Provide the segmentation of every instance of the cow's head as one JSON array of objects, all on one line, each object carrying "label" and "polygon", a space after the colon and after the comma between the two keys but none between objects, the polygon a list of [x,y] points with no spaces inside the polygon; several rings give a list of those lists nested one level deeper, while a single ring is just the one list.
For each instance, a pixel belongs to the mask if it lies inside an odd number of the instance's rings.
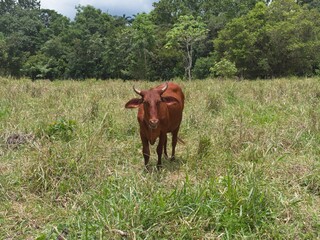
[{"label": "cow's head", "polygon": [[134,86],[133,88],[136,93],[142,97],[140,98],[136,98],[132,99],[126,103],[125,107],[128,108],[135,108],[140,107],[142,103],[143,104],[144,112],[144,119],[148,124],[151,129],[155,129],[158,127],[159,123],[159,117],[161,113],[161,104],[165,103],[167,105],[171,105],[179,102],[178,101],[177,99],[171,96],[162,96],[162,94],[166,91],[168,87],[168,83],[167,82],[163,88],[156,88],[148,90],[142,90],[136,89]]}]

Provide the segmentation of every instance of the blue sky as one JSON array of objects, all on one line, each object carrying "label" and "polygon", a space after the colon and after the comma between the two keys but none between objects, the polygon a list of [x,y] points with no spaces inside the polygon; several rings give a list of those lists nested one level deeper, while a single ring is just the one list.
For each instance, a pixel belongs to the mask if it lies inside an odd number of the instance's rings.
[{"label": "blue sky", "polygon": [[148,13],[153,9],[152,4],[154,2],[158,2],[155,0],[41,0],[41,8],[54,10],[61,14],[73,19],[76,13],[75,6],[81,5],[85,6],[87,5],[91,5],[99,9],[112,15],[117,15],[121,16],[124,14],[128,16],[135,14],[144,12]]}]

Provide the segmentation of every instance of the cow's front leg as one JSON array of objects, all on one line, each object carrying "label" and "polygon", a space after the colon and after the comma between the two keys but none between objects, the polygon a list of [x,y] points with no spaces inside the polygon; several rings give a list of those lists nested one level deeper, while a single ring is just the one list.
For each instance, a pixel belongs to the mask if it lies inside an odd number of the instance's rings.
[{"label": "cow's front leg", "polygon": [[149,161],[150,157],[150,153],[149,142],[147,138],[141,135],[141,137],[143,148],[142,150],[145,164],[146,169],[147,168]]},{"label": "cow's front leg", "polygon": [[166,135],[165,133],[161,133],[159,139],[159,143],[157,147],[158,162],[157,165],[158,170],[160,170],[161,166],[161,160],[163,149],[166,139]]}]

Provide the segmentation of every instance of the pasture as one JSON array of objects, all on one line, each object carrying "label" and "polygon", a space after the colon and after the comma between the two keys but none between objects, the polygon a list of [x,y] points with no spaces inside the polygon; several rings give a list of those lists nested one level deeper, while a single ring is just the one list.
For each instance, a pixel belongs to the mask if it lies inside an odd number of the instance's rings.
[{"label": "pasture", "polygon": [[175,161],[163,160],[163,168],[159,173],[155,168],[157,159],[156,146],[152,147],[150,162],[154,169],[150,172],[145,171],[136,117],[137,111],[125,109],[123,104],[136,95],[132,89],[132,84],[144,90],[155,85],[159,82],[94,81],[31,81],[0,78],[0,239],[254,239],[320,239],[320,80],[315,78],[246,81],[214,80],[177,81],[183,89],[186,97],[184,114],[179,135],[186,143],[177,145]]}]

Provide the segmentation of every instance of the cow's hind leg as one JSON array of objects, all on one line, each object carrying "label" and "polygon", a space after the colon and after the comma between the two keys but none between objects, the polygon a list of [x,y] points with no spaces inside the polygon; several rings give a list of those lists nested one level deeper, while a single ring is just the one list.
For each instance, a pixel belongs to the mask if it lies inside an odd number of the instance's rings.
[{"label": "cow's hind leg", "polygon": [[168,159],[167,148],[167,134],[165,134],[164,148],[164,155],[166,159]]},{"label": "cow's hind leg", "polygon": [[177,143],[178,139],[178,135],[179,127],[173,131],[172,132],[172,153],[171,160],[174,160],[175,158],[175,150]]}]

